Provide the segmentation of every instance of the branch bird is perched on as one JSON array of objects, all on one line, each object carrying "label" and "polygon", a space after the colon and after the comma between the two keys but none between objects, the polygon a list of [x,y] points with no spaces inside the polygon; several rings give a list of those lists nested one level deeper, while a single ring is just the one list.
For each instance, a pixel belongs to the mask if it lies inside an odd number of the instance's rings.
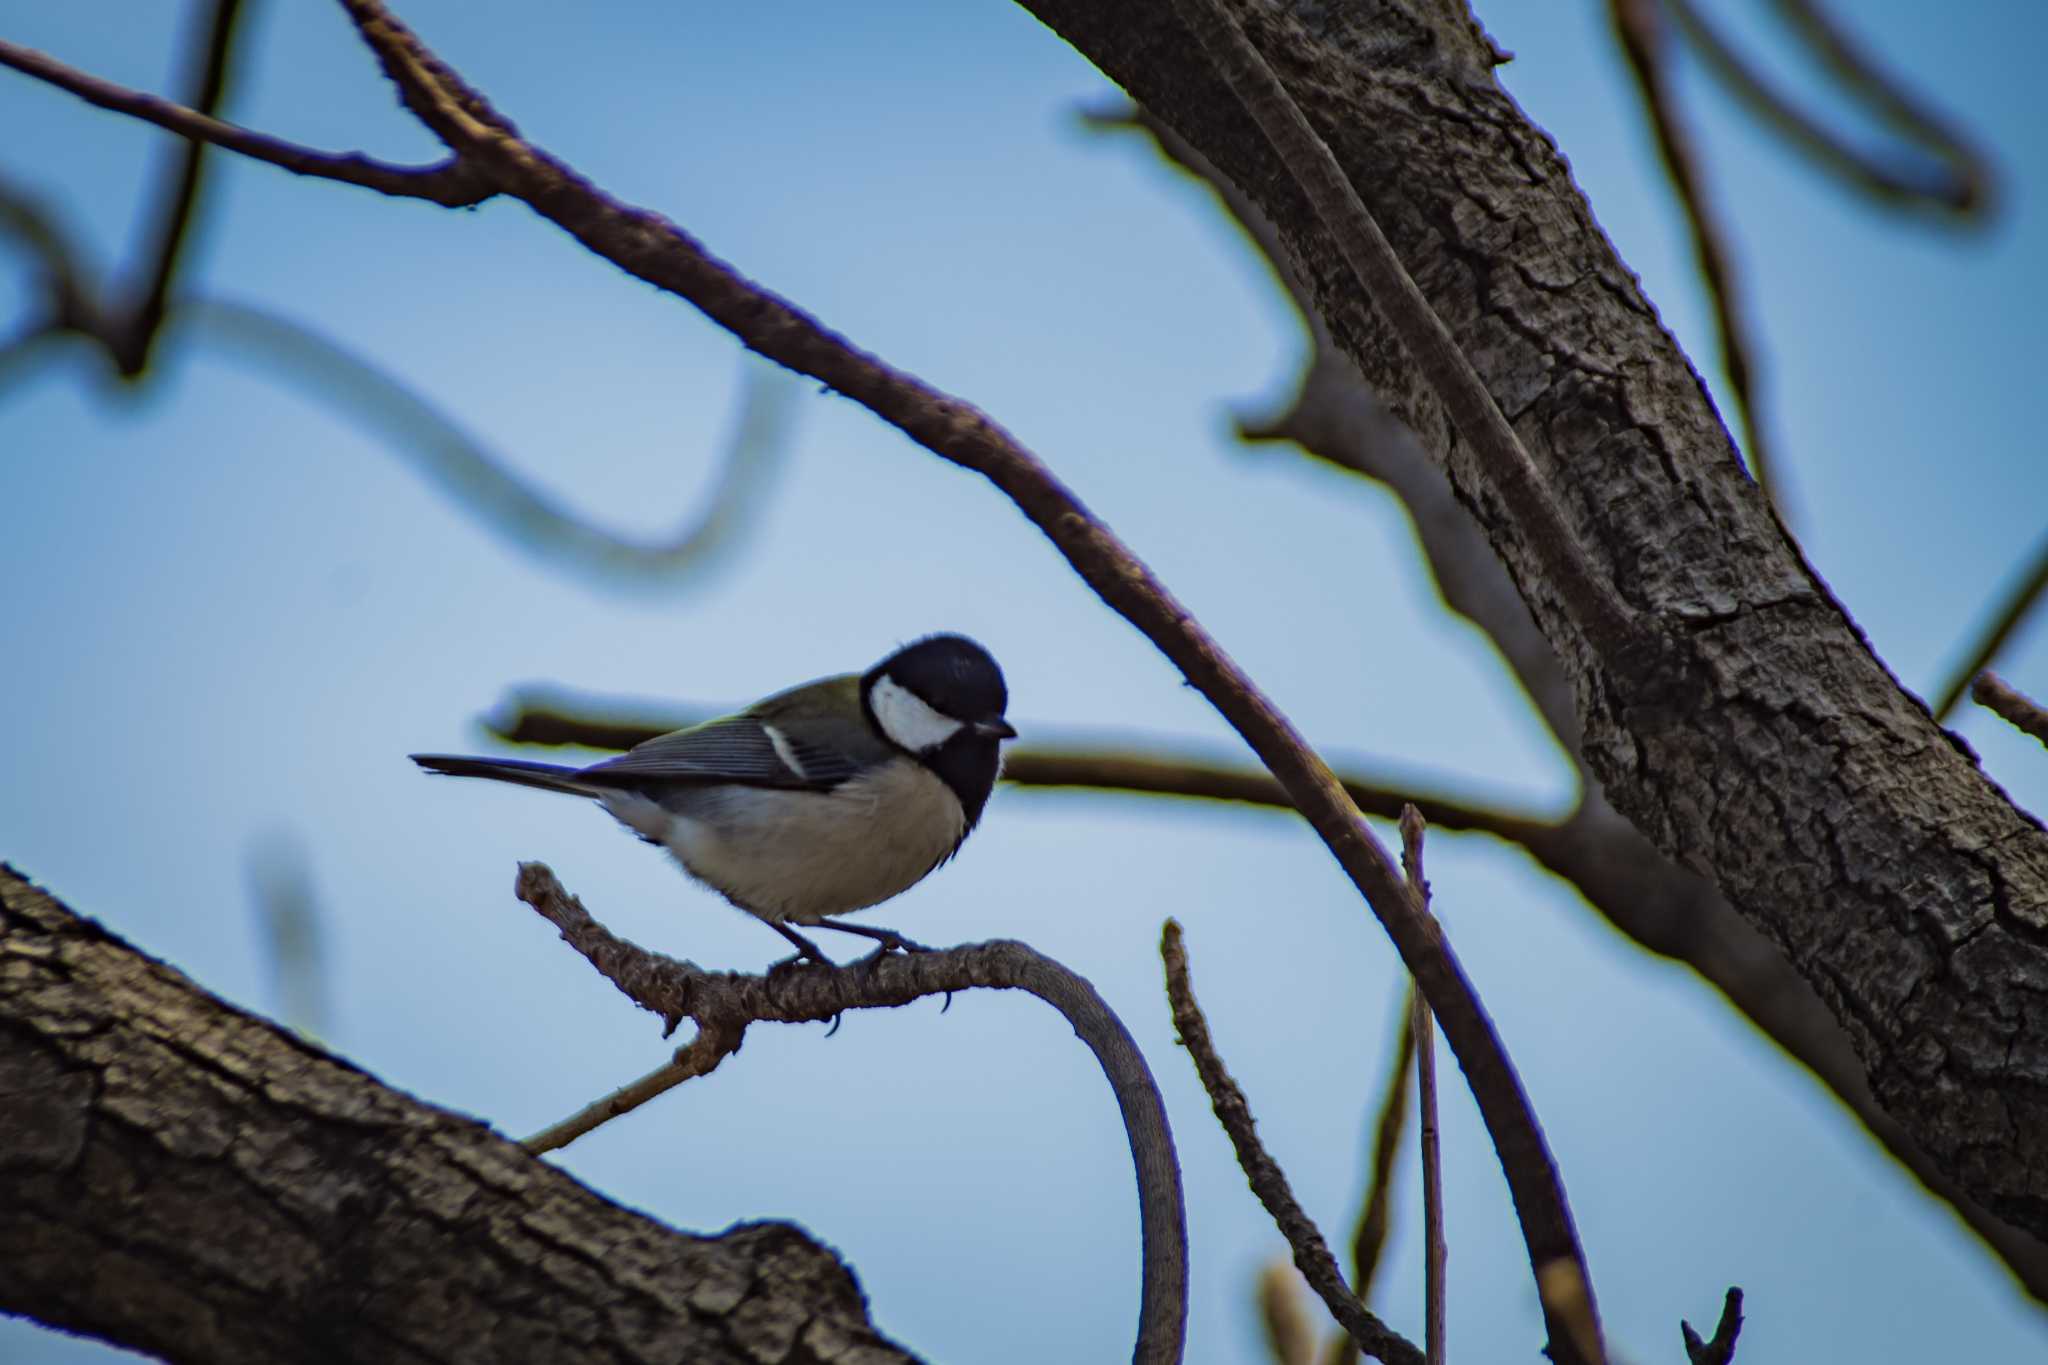
[{"label": "branch bird is perched on", "polygon": [[447,775],[481,777],[593,798],[630,830],[671,853],[687,873],[777,930],[807,958],[827,960],[792,924],[832,928],[900,946],[906,942],[892,931],[841,922],[833,917],[889,900],[950,859],[975,826],[999,773],[1001,742],[1016,736],[1005,718],[1008,691],[997,663],[980,645],[960,635],[942,634],[915,641],[863,673],[823,678],[765,698],[742,711],[649,740],[617,757],[583,768],[514,760],[431,754],[411,755],[422,768]]}]

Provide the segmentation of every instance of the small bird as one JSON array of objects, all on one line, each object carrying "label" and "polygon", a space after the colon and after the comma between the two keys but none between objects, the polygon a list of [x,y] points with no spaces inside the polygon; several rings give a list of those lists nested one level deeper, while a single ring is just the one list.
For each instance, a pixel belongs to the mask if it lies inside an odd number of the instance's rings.
[{"label": "small bird", "polygon": [[636,835],[667,850],[689,875],[779,931],[805,958],[828,961],[792,924],[830,928],[878,940],[885,948],[911,946],[897,933],[833,918],[889,900],[952,858],[977,823],[1001,766],[1000,744],[1017,734],[1004,716],[1009,695],[999,666],[982,646],[958,634],[936,634],[905,646],[861,674],[830,676],[777,693],[733,714],[650,739],[622,755],[582,768],[505,759],[429,754],[410,756],[431,773],[480,777],[592,798]]}]

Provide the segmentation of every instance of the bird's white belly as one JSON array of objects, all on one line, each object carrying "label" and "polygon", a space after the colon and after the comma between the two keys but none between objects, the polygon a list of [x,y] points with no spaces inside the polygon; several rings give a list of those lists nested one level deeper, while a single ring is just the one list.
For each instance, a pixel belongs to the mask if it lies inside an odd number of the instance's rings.
[{"label": "bird's white belly", "polygon": [[903,761],[854,779],[825,794],[726,787],[689,802],[689,813],[678,813],[636,796],[609,796],[603,803],[617,819],[663,845],[689,874],[761,918],[804,923],[877,904],[914,885],[959,843],[966,827],[959,803],[945,783],[920,765]]}]

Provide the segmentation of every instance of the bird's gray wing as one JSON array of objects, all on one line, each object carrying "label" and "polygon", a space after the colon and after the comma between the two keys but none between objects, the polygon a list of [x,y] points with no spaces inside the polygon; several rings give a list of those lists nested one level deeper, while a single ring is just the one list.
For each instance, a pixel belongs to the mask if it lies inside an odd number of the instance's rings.
[{"label": "bird's gray wing", "polygon": [[596,781],[637,788],[647,784],[680,783],[689,785],[719,783],[796,790],[829,790],[857,774],[863,765],[859,755],[821,741],[817,724],[780,724],[757,708],[648,740],[621,756],[584,768],[580,775]]}]

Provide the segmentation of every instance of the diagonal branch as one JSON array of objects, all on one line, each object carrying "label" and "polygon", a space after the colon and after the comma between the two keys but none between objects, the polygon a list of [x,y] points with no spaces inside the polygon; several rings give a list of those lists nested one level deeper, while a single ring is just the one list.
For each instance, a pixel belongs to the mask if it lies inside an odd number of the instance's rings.
[{"label": "diagonal branch", "polygon": [[1992,198],[1992,174],[1984,157],[1853,48],[1839,26],[1809,0],[1776,0],[1815,53],[1843,79],[1843,83],[1910,140],[1918,143],[1942,162],[1940,174],[1885,163],[1823,125],[1765,80],[1704,15],[1692,0],[1663,0],[1707,66],[1737,98],[1816,165],[1852,189],[1896,207],[1941,210],[1959,221],[1985,221]]},{"label": "diagonal branch", "polygon": [[1115,1094],[1130,1142],[1139,1189],[1144,1261],[1139,1334],[1133,1360],[1143,1365],[1175,1365],[1181,1358],[1185,1332],[1187,1269],[1185,1218],[1178,1163],[1164,1106],[1149,1069],[1127,1029],[1084,979],[1019,942],[1000,941],[936,951],[874,954],[845,968],[798,962],[761,975],[709,972],[622,940],[597,923],[542,863],[521,864],[516,894],[558,929],[563,939],[636,1004],[664,1018],[671,1032],[682,1018],[695,1020],[704,1052],[677,1061],[678,1069],[709,1068],[739,1046],[746,1027],[755,1022],[823,1022],[851,1009],[900,1006],[925,997],[978,987],[1022,990],[1050,1004],[1063,1015],[1094,1054]]},{"label": "diagonal branch", "polygon": [[1292,1195],[1284,1174],[1258,1139],[1248,1104],[1218,1055],[1193,992],[1181,928],[1169,917],[1162,930],[1161,951],[1175,1027],[1210,1098],[1216,1116],[1226,1130],[1252,1190],[1273,1219],[1292,1250],[1296,1266],[1363,1352],[1390,1365],[1424,1365],[1423,1353],[1372,1313],[1344,1282],[1341,1271],[1318,1230]]},{"label": "diagonal branch", "polygon": [[448,207],[469,207],[499,193],[470,167],[453,159],[425,166],[406,166],[383,162],[358,153],[324,153],[234,125],[170,101],[91,76],[32,49],[0,39],[0,66],[7,66],[65,90],[98,107],[134,117],[189,139],[205,142],[300,175],[338,181],[397,197],[421,198]]}]

